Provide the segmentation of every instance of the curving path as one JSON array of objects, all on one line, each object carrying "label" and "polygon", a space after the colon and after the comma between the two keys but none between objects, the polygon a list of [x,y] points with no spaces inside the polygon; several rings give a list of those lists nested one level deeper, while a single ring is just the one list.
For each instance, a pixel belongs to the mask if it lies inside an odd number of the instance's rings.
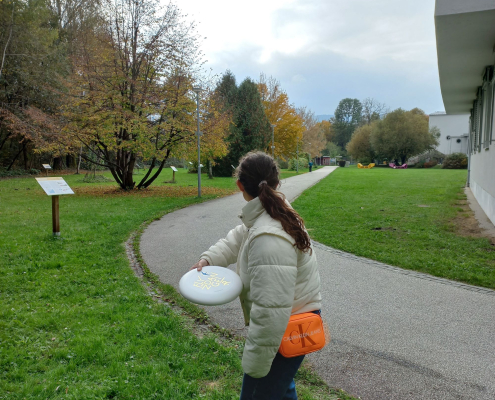
[{"label": "curving path", "polygon": [[[369,400],[437,400],[464,399],[495,400],[495,291],[470,286],[390,266],[349,254],[315,243],[322,282],[323,312],[332,332],[332,341],[324,350],[307,357],[321,377],[331,386],[343,389],[353,395]],[[245,203],[240,193],[228,197],[192,206],[169,214],[149,225],[141,238],[140,248],[142,256],[151,271],[160,277],[161,281],[177,287],[181,276],[196,262],[199,254],[241,221],[236,217]],[[225,328],[234,329],[240,334],[246,334],[239,302],[235,301],[223,306],[205,308],[214,321]],[[290,200],[332,172],[336,167],[325,167],[310,173],[286,179],[280,188]]]}]

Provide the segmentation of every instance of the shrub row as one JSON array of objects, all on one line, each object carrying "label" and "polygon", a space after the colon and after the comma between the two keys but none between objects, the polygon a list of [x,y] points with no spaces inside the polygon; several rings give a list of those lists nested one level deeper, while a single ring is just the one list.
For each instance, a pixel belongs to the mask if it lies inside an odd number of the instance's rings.
[{"label": "shrub row", "polygon": [[32,168],[27,170],[23,169],[18,169],[8,170],[5,168],[0,167],[0,177],[22,176],[29,175],[38,175],[40,172],[40,170]]},{"label": "shrub row", "polygon": [[294,171],[296,170],[297,162],[300,168],[307,168],[308,166],[308,161],[307,159],[303,157],[299,157],[297,161],[297,159],[290,159],[288,163],[288,169]]},{"label": "shrub row", "polygon": [[468,164],[468,162],[466,154],[462,153],[453,153],[448,156],[445,159],[442,166],[443,169],[466,169]]}]

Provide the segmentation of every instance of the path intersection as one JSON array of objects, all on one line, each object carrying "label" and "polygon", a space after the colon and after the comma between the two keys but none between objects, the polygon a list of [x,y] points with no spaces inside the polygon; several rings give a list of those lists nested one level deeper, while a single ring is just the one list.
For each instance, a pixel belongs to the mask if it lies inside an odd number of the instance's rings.
[{"label": "path intersection", "polygon": [[[306,357],[317,372],[330,386],[338,388],[364,400],[439,400],[462,399],[495,400],[495,291],[472,286],[394,267],[339,251],[314,242],[322,283],[323,315],[330,328],[332,341],[324,350]],[[161,219],[150,224],[141,237],[140,250],[147,267],[163,281],[177,288],[180,278],[197,260],[199,255],[240,222],[238,215],[245,202],[240,193],[231,196],[195,205],[166,215]],[[246,334],[239,302],[235,301],[222,306],[204,307],[214,322],[241,335]],[[330,174],[337,167],[324,167],[315,171],[283,180],[281,190],[291,202],[302,192]]]}]

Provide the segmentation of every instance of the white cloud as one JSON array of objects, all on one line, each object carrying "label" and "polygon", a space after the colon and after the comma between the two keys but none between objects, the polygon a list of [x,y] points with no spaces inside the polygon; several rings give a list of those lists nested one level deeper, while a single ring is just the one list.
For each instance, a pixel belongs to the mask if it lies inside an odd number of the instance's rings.
[{"label": "white cloud", "polygon": [[401,107],[408,109],[418,106],[429,113],[443,108],[439,89],[434,30],[434,2],[430,0],[355,0],[335,1],[313,0],[252,0],[248,2],[236,2],[229,0],[182,0],[178,6],[199,23],[198,30],[206,38],[203,47],[209,65],[218,74],[230,68],[240,82],[247,76],[257,79],[261,71],[279,80],[293,102],[298,106],[307,106],[318,114],[332,114],[340,99],[346,97],[373,97],[393,108]]}]

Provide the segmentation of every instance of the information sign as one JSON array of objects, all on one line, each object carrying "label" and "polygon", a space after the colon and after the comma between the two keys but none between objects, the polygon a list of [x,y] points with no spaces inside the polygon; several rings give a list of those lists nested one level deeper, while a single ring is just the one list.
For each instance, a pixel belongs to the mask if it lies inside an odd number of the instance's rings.
[{"label": "information sign", "polygon": [[179,171],[178,170],[175,166],[171,166],[171,169],[175,172]]},{"label": "information sign", "polygon": [[43,168],[48,170],[52,169],[50,165],[48,164],[42,164]]},{"label": "information sign", "polygon": [[51,196],[56,195],[75,194],[72,190],[64,180],[63,178],[59,177],[50,177],[46,178],[36,178],[36,179],[47,195]]},{"label": "information sign", "polygon": [[60,229],[59,206],[59,195],[74,194],[74,193],[64,180],[63,178],[59,177],[48,177],[46,178],[36,178],[36,179],[47,195],[52,196],[52,213],[53,235],[56,236],[60,236]]}]

